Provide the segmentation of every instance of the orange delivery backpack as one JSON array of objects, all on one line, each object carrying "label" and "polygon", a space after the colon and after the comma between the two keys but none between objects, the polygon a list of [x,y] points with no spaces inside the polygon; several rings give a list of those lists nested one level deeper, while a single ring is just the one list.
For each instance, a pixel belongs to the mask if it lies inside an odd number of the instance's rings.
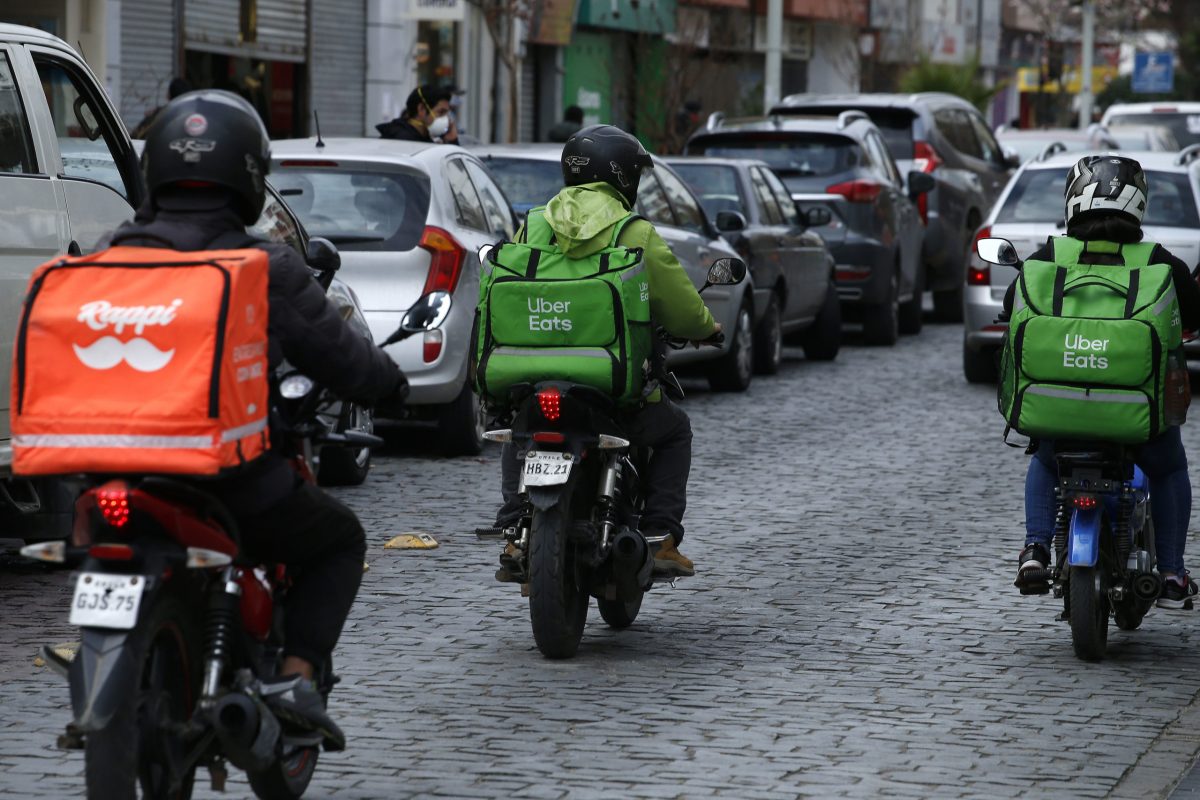
[{"label": "orange delivery backpack", "polygon": [[88,256],[56,259],[37,268],[30,281],[16,338],[12,378],[11,417],[14,474],[26,476],[77,473],[149,473],[217,475],[254,459],[268,450],[268,253],[257,249],[186,252],[164,249],[116,246]]}]

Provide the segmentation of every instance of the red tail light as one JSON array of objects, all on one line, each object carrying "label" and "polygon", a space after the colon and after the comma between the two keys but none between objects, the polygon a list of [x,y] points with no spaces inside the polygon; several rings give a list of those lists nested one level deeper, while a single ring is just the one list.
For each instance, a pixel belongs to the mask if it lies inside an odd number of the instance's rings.
[{"label": "red tail light", "polygon": [[[991,282],[990,279],[990,267],[986,264],[981,267],[975,267],[973,266],[968,269],[967,284],[974,286],[989,286]],[[973,240],[972,250],[978,255],[977,244],[982,239],[990,237],[991,233],[990,226],[983,226],[977,232]]]},{"label": "red tail light", "polygon": [[419,243],[420,247],[431,253],[431,260],[428,276],[422,294],[436,291],[453,292],[460,276],[466,253],[465,249],[448,231],[432,226],[427,226]]},{"label": "red tail light", "polygon": [[94,558],[101,560],[120,560],[125,561],[132,560],[134,556],[134,551],[131,546],[122,544],[100,544],[89,547],[89,555]]},{"label": "red tail light", "polygon": [[115,528],[121,528],[128,523],[130,514],[129,499],[129,492],[126,487],[109,485],[96,491],[98,506],[107,524]]},{"label": "red tail light", "polygon": [[1098,505],[1098,500],[1095,496],[1087,495],[1080,495],[1072,498],[1072,505],[1076,508],[1082,510],[1090,510],[1095,509]]},{"label": "red tail light", "polygon": [[539,443],[556,444],[562,444],[565,440],[565,435],[557,432],[537,432],[532,435],[532,440]]},{"label": "red tail light", "polygon": [[426,331],[424,335],[423,348],[423,361],[428,364],[435,362],[441,354],[443,345],[444,337],[441,329],[436,329],[432,331]]},{"label": "red tail light", "polygon": [[537,396],[541,412],[543,416],[547,421],[554,422],[559,421],[561,414],[561,395],[559,391],[556,387],[549,387],[538,392]]},{"label": "red tail light", "polygon": [[827,193],[841,195],[851,202],[860,203],[873,203],[882,190],[882,185],[874,181],[862,179],[830,185],[826,190]]},{"label": "red tail light", "polygon": [[839,266],[835,272],[835,279],[838,281],[863,281],[868,279],[871,274],[871,268],[862,266]]},{"label": "red tail light", "polygon": [[[927,173],[931,173],[944,163],[934,147],[927,142],[918,140],[914,142],[913,153],[913,165],[916,170]],[[916,202],[921,220],[927,224],[928,220],[928,193],[921,193],[917,198]]]}]

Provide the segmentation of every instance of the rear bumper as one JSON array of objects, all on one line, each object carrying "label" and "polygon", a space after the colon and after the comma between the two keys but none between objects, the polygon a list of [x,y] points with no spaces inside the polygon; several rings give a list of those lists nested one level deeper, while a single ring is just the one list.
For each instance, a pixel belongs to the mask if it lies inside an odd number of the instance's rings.
[{"label": "rear bumper", "polygon": [[991,286],[966,286],[963,293],[964,307],[964,341],[971,350],[1002,346],[1007,330],[1007,324],[996,321],[1003,309],[1004,288]]},{"label": "rear bumper", "polygon": [[[961,229],[951,225],[940,215],[931,215],[927,224],[922,253],[926,269],[926,287],[936,290],[955,289],[964,279],[965,263],[963,257],[965,250],[965,242]],[[936,209],[937,197],[937,189],[929,197],[929,209]]]},{"label": "rear bumper", "polygon": [[[892,250],[878,241],[851,235],[842,243],[830,248],[835,264],[835,283],[839,299],[845,304],[855,305],[860,304],[866,305],[886,302],[891,284],[891,276],[895,266]],[[844,276],[849,272],[863,272],[865,277],[859,279],[851,279]]]}]

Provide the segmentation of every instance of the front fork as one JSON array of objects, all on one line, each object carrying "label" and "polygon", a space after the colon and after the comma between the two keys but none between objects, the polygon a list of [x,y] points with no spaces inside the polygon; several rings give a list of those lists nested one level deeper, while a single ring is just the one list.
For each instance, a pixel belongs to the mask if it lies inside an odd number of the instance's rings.
[{"label": "front fork", "polygon": [[232,565],[223,568],[211,589],[205,623],[205,647],[202,685],[200,699],[201,709],[209,710],[218,698],[225,669],[230,663],[236,634],[242,589],[239,583],[240,570]]}]

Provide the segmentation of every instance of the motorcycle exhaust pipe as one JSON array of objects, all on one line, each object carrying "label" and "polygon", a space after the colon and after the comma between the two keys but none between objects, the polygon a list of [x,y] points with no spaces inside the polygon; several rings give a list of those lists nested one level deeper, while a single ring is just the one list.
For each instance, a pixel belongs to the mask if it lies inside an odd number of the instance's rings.
[{"label": "motorcycle exhaust pipe", "polygon": [[1156,574],[1148,572],[1142,572],[1135,576],[1132,583],[1132,589],[1135,596],[1142,600],[1149,601],[1157,599],[1160,595],[1162,584],[1161,578]]},{"label": "motorcycle exhaust pipe", "polygon": [[244,770],[263,770],[275,760],[276,745],[280,734],[280,724],[272,712],[259,700],[246,694],[235,692],[222,697],[215,705],[212,714],[214,728],[224,753],[234,765]]},{"label": "motorcycle exhaust pipe", "polygon": [[610,560],[614,582],[619,597],[634,597],[649,584],[652,570],[652,561],[648,546],[643,536],[624,528],[614,539],[610,551]]}]

